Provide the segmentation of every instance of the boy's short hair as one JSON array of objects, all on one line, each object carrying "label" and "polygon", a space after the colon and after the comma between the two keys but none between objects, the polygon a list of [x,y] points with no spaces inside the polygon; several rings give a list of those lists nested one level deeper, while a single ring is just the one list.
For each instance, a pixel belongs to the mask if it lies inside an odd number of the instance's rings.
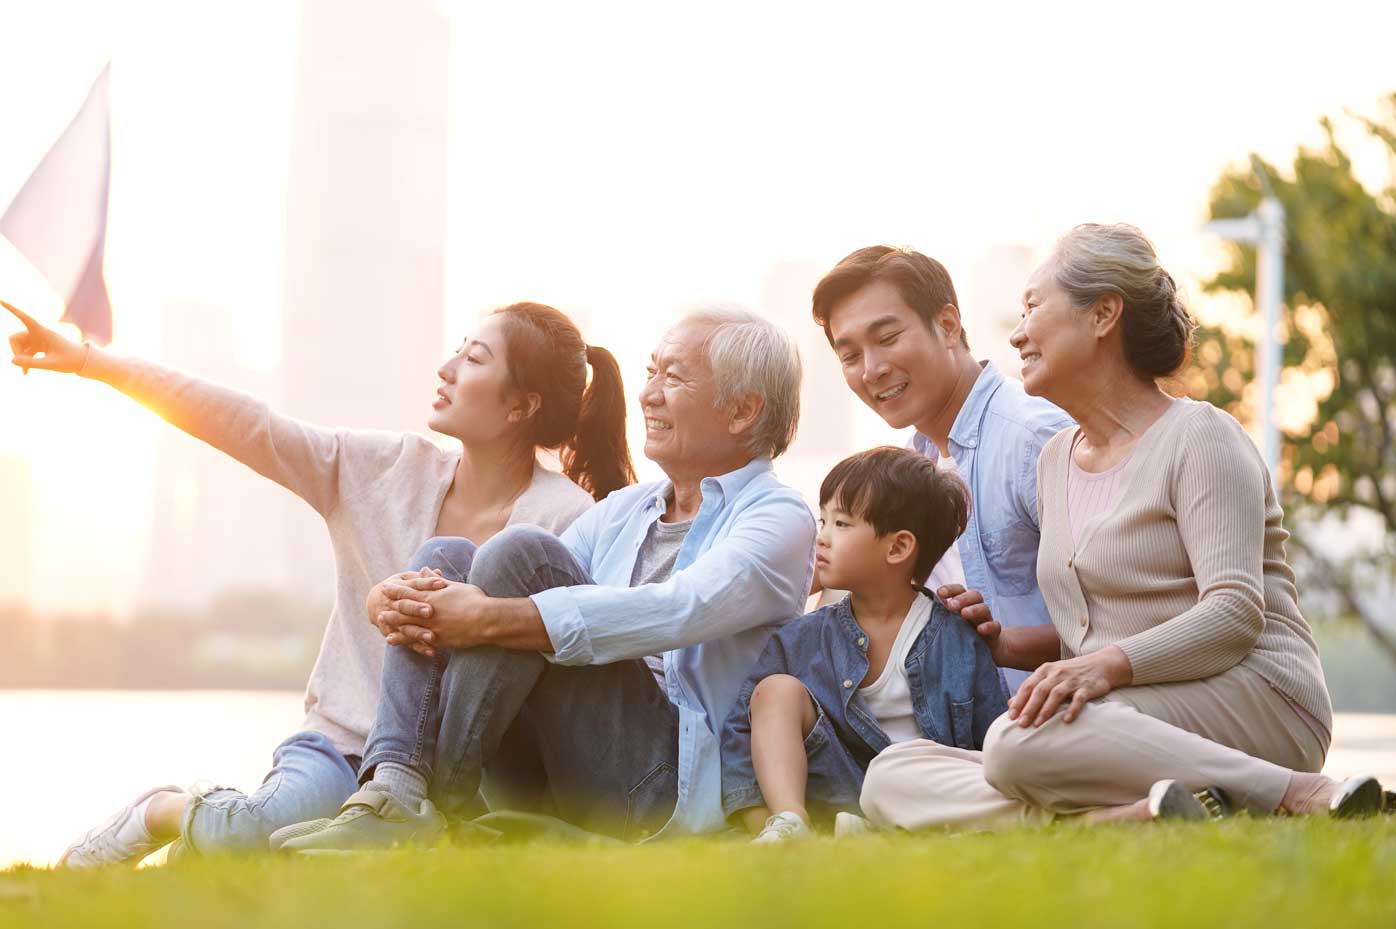
[{"label": "boy's short hair", "polygon": [[[912,249],[878,245],[860,249],[846,256],[817,284],[812,297],[813,318],[824,329],[831,345],[833,341],[829,320],[835,305],[875,282],[886,281],[894,285],[904,301],[917,315],[928,329],[935,329],[935,315],[947,304],[959,305],[956,292],[948,270],[938,261]],[[962,324],[959,340],[965,349],[970,347]]]},{"label": "boy's short hair", "polygon": [[820,507],[827,506],[832,499],[838,508],[871,524],[878,536],[904,530],[913,533],[917,544],[912,580],[919,584],[925,581],[935,565],[966,528],[969,512],[969,493],[963,482],[951,473],[940,470],[933,461],[912,450],[882,445],[856,454],[838,463],[825,478],[820,489]]}]

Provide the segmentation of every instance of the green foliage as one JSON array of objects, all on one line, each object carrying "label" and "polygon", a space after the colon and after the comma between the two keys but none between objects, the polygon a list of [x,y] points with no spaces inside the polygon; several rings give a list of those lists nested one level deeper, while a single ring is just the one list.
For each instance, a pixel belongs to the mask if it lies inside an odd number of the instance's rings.
[{"label": "green foliage", "polygon": [[[1312,376],[1317,383],[1332,379],[1332,391],[1318,397],[1317,412],[1309,426],[1284,433],[1282,472],[1286,505],[1368,509],[1383,518],[1389,535],[1396,534],[1396,178],[1376,195],[1363,187],[1354,174],[1351,157],[1337,141],[1331,121],[1323,121],[1327,143],[1315,150],[1299,149],[1288,175],[1255,158],[1255,166],[1229,170],[1219,179],[1210,197],[1213,218],[1243,217],[1254,210],[1264,195],[1262,173],[1287,212],[1287,233],[1284,367]],[[1217,326],[1200,329],[1194,367],[1186,374],[1190,392],[1226,408],[1245,421],[1252,415],[1242,391],[1256,376],[1256,347],[1246,335]],[[1231,263],[1205,285],[1210,291],[1254,292],[1257,255],[1251,246],[1232,245]],[[1386,100],[1385,119],[1361,121],[1374,141],[1396,158],[1396,96]]]},{"label": "green foliage", "polygon": [[200,861],[134,873],[118,869],[92,873],[15,871],[0,875],[0,929],[11,926],[206,927],[385,927],[474,926],[605,927],[797,927],[811,929],[875,926],[1066,927],[1073,929],[1191,926],[1261,927],[1304,926],[1383,927],[1395,926],[1396,821],[1264,820],[1243,817],[1221,823],[1086,828],[1068,824],[987,834],[871,837],[757,849],[738,839],[708,839],[639,847],[580,847],[545,844],[390,852],[362,858],[298,861],[263,856],[226,861]]}]

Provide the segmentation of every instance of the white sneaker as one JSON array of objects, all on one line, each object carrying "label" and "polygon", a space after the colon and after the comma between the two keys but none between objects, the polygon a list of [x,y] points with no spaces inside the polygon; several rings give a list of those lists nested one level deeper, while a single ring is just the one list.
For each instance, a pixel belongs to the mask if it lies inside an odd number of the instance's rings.
[{"label": "white sneaker", "polygon": [[168,842],[152,838],[144,823],[144,812],[149,800],[155,795],[162,792],[185,793],[181,787],[166,785],[146,791],[103,823],[91,830],[66,850],[58,862],[59,867],[86,868],[125,863],[135,863]]},{"label": "white sneaker", "polygon": [[840,812],[835,815],[835,838],[846,838],[870,834],[876,831],[872,824],[862,816],[847,812]]},{"label": "white sneaker", "polygon": [[781,812],[773,815],[768,818],[761,832],[752,840],[752,844],[777,844],[789,841],[810,839],[815,837],[814,831],[801,817],[791,812]]}]

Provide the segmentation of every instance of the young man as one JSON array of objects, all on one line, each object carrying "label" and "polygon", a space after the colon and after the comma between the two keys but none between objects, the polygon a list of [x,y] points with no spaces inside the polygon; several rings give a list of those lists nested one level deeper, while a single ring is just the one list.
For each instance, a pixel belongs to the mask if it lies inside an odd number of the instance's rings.
[{"label": "young man", "polygon": [[811,811],[826,821],[830,814],[858,813],[864,774],[872,758],[894,743],[924,738],[943,745],[979,751],[991,723],[1007,709],[1006,684],[986,645],[967,624],[954,617],[920,584],[966,526],[968,495],[960,481],[912,450],[882,446],[844,459],[826,476],[820,491],[820,529],[816,542],[816,576],[824,587],[849,591],[849,596],[779,629],[767,644],[725,724],[721,737],[724,812],[730,817],[740,814],[760,845],[813,836]]},{"label": "young man", "polygon": [[[979,592],[993,617],[1010,627],[1050,622],[1046,607],[1035,580],[1039,537],[1035,468],[1044,443],[1073,421],[1049,402],[1026,395],[1019,382],[1006,379],[991,363],[977,361],[969,349],[952,280],[941,263],[909,249],[873,245],[846,256],[820,281],[813,294],[813,317],[824,328],[851,389],[891,427],[916,427],[910,447],[934,460],[949,456],[972,493],[969,524],[956,544],[966,587]],[[968,606],[951,586],[936,591],[969,620],[985,607]],[[1012,691],[1028,676],[1023,671],[1005,672]]]}]

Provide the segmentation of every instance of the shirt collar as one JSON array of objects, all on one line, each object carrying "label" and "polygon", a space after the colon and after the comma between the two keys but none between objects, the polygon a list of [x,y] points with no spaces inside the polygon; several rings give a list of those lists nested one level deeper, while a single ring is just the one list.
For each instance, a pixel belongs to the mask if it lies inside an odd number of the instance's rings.
[{"label": "shirt collar", "polygon": [[[866,638],[866,631],[858,624],[851,607],[851,596],[847,595],[833,604],[832,615],[850,643],[861,648],[861,644]],[[937,597],[932,596],[927,598],[930,602],[931,622],[940,618],[937,610],[946,610]],[[920,605],[920,598],[926,595],[918,593],[908,614]]]},{"label": "shirt collar", "polygon": [[[721,475],[706,477],[701,480],[700,485],[703,492],[703,504],[714,498],[723,501],[734,498],[753,480],[763,474],[773,471],[772,458],[765,456],[761,456],[753,459],[742,467]],[[667,499],[673,488],[673,482],[666,479],[657,488],[650,505],[662,513],[667,509]]]},{"label": "shirt collar", "polygon": [[[977,447],[981,425],[990,400],[1004,382],[1004,377],[990,361],[981,362],[981,371],[956,417],[949,435],[950,441],[962,447],[971,448]],[[949,450],[940,450],[931,439],[918,431],[913,436],[913,447],[924,455],[933,449],[939,453],[944,453]]]}]

